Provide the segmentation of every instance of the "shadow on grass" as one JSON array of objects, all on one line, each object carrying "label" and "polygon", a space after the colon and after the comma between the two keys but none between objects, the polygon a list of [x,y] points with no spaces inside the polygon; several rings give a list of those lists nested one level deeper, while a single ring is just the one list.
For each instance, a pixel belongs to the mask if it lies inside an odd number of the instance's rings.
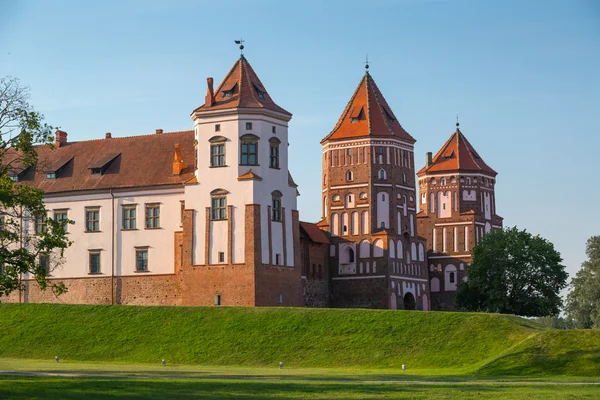
[{"label": "shadow on grass", "polygon": [[[289,383],[250,381],[170,380],[75,378],[15,377],[1,376],[0,381],[0,398],[9,398],[14,400],[29,399],[82,399],[90,400],[111,399],[229,399],[244,400],[267,399],[302,399],[306,398],[323,399],[414,398],[418,399],[433,398],[505,398],[515,387],[473,384],[460,386],[439,384],[410,384],[404,385],[353,383],[324,383],[314,382]],[[528,391],[533,388],[523,388]]]}]

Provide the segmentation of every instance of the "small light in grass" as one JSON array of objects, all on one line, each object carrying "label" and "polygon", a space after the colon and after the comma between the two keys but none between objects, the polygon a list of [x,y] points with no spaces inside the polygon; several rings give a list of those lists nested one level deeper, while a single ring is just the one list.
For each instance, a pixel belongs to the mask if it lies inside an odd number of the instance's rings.
[{"label": "small light in grass", "polygon": [[406,369],[406,367],[403,363],[402,368],[402,370],[405,371]]},{"label": "small light in grass", "polygon": [[164,359],[162,359],[162,365],[165,366],[166,366],[166,360]]},{"label": "small light in grass", "polygon": [[55,360],[58,364],[59,360],[59,357],[57,356],[55,356]]},{"label": "small light in grass", "polygon": [[279,369],[283,369],[284,365],[283,362],[280,361],[279,364]]}]

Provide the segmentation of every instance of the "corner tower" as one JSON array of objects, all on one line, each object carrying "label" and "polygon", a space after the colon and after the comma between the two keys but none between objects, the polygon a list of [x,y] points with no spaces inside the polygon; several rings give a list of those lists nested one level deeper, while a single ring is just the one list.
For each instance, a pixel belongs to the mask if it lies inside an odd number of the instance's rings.
[{"label": "corner tower", "polygon": [[497,172],[487,165],[461,131],[458,122],[456,130],[438,152],[433,157],[431,152],[426,154],[426,165],[417,173],[420,187],[420,211],[417,217],[417,232],[427,239],[427,253],[429,268],[432,310],[455,310],[455,298],[458,281],[466,279],[466,267],[472,260],[472,248],[487,233],[494,229],[502,229],[502,218],[496,214],[495,186]]},{"label": "corner tower", "polygon": [[424,249],[425,241],[416,234],[416,199],[413,151],[415,140],[400,124],[370,74],[366,72],[331,133],[321,141],[323,153],[323,188],[321,229],[329,230],[332,237],[330,252],[333,306],[345,307],[429,309],[429,292]]},{"label": "corner tower", "polygon": [[301,288],[299,258],[299,226],[297,206],[297,188],[288,170],[288,123],[293,115],[277,105],[243,54],[235,63],[218,87],[214,89],[212,77],[207,79],[207,91],[204,104],[194,110],[191,115],[194,124],[196,153],[196,182],[191,182],[186,188],[185,208],[193,210],[193,227],[192,266],[198,270],[205,269],[211,273],[210,296],[215,296],[224,305],[278,305],[303,306]]}]

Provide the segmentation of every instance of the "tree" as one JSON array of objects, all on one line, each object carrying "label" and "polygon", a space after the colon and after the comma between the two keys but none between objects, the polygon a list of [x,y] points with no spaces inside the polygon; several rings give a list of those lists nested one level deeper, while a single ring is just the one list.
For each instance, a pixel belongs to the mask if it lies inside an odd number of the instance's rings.
[{"label": "tree", "polygon": [[594,236],[588,239],[586,247],[586,253],[588,260],[584,261],[581,268],[572,280],[570,284],[571,289],[567,297],[565,310],[568,316],[575,321],[577,326],[581,328],[600,328],[600,236]]},{"label": "tree", "polygon": [[558,314],[562,302],[559,293],[566,285],[567,274],[559,252],[555,250],[553,244],[539,236],[533,236],[524,230],[520,231],[515,227],[509,229],[493,231],[486,235],[473,249],[473,261],[467,268],[468,279],[459,285],[457,295],[457,306],[468,310],[514,314],[524,316],[545,316]]},{"label": "tree", "polygon": [[[52,146],[52,127],[43,122],[44,116],[33,109],[28,102],[30,90],[20,84],[18,79],[10,77],[0,78],[0,297],[24,288],[22,280],[24,273],[34,277],[41,288],[46,289],[49,284],[46,276],[53,266],[60,265],[65,250],[71,243],[66,236],[66,225],[72,221],[56,221],[46,218],[47,213],[44,204],[42,191],[17,182],[19,177],[36,168],[37,158],[36,146],[43,145]],[[57,295],[63,292],[67,289],[61,282],[49,285]],[[30,222],[38,228],[34,235],[32,229],[24,229]]]}]

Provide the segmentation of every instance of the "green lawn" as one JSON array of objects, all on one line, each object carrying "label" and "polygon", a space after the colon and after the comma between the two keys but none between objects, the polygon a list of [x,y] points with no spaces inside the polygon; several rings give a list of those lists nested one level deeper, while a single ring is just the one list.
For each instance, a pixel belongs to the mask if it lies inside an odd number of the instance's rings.
[{"label": "green lawn", "polygon": [[50,400],[55,399],[162,399],[232,399],[240,400],[263,399],[460,399],[597,399],[600,395],[600,388],[596,386],[540,384],[470,383],[451,384],[437,383],[432,384],[418,383],[379,383],[283,381],[222,380],[174,379],[134,379],[120,378],[116,379],[96,378],[28,377],[0,376],[0,397],[13,400],[28,399]]}]

